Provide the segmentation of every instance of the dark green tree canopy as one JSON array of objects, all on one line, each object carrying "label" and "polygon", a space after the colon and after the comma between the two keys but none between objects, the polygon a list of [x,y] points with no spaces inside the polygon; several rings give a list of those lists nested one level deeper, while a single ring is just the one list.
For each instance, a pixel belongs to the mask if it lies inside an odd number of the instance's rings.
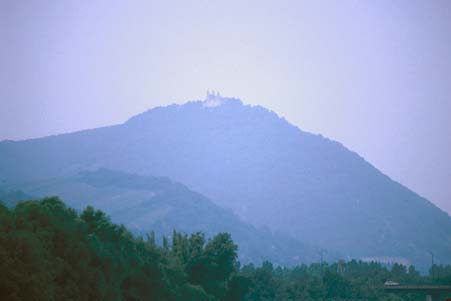
[{"label": "dark green tree canopy", "polygon": [[154,233],[149,233],[145,239],[133,235],[123,226],[113,224],[103,212],[88,207],[80,214],[65,205],[60,199],[52,197],[37,201],[21,202],[11,209],[0,203],[0,300],[119,300],[244,301],[295,300],[342,301],[425,300],[423,295],[390,295],[383,292],[382,285],[387,279],[401,283],[420,283],[451,284],[451,266],[432,266],[429,277],[420,275],[413,266],[407,267],[396,264],[390,268],[374,263],[366,263],[356,260],[331,264],[323,263],[284,268],[265,261],[259,268],[252,265],[241,266],[237,260],[237,247],[228,233],[220,233],[208,239],[202,233],[186,234],[174,231],[171,237],[164,237],[161,242],[156,241]]}]

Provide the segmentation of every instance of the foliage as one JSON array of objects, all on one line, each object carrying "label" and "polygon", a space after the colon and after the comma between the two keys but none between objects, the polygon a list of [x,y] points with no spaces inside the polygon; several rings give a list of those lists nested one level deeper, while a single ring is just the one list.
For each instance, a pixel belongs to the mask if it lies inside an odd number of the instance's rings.
[{"label": "foliage", "polygon": [[[207,243],[201,234],[194,234],[189,238],[175,232],[172,248],[158,247],[152,239],[145,240],[135,237],[122,226],[113,225],[104,213],[88,206],[80,215],[57,198],[47,198],[41,201],[30,201],[19,203],[13,210],[1,205],[0,212],[0,299],[5,300],[156,300],[215,300],[220,286],[224,291],[236,263],[236,247],[228,234],[219,234]],[[200,275],[199,280],[192,275]],[[192,266],[197,262],[200,267]]]},{"label": "foliage", "polygon": [[228,233],[220,233],[208,240],[201,232],[188,235],[174,231],[171,237],[165,237],[161,245],[156,241],[154,233],[149,233],[146,239],[132,235],[125,227],[116,225],[102,212],[88,206],[80,215],[57,198],[47,198],[40,201],[19,202],[13,209],[0,204],[0,300],[190,300],[194,301],[211,300],[236,301],[253,300],[257,301],[272,300],[352,300],[356,301],[403,300],[423,300],[423,295],[390,295],[383,292],[382,285],[387,279],[402,283],[426,283],[451,284],[451,266],[433,266],[428,277],[420,275],[413,266],[407,268],[397,264],[390,268],[378,264],[356,261],[302,265],[292,268],[277,267],[267,261],[258,267],[251,265],[240,266],[237,260],[237,248]]}]

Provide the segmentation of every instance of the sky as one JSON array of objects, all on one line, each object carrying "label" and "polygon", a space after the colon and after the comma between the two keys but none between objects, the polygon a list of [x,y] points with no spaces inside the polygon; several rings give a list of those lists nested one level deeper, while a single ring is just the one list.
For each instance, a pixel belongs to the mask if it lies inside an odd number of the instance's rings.
[{"label": "sky", "polygon": [[301,128],[337,140],[360,155],[383,172],[451,213],[451,1],[445,1],[217,1],[23,1],[1,0],[0,8],[0,139],[20,140],[120,123],[132,116],[153,107],[203,98],[207,90],[215,90],[226,96],[238,97],[246,103],[267,107]]}]

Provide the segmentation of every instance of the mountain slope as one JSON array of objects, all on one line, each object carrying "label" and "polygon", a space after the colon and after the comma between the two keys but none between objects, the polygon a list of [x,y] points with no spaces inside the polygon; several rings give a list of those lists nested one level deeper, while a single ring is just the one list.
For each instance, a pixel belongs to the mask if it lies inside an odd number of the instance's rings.
[{"label": "mountain slope", "polygon": [[210,238],[220,232],[226,232],[231,233],[234,240],[239,245],[239,257],[242,263],[252,262],[258,264],[265,260],[269,260],[281,265],[291,265],[318,260],[319,249],[307,246],[291,238],[261,230],[243,222],[229,210],[222,209],[200,194],[192,191],[183,185],[162,177],[140,176],[105,169],[101,169],[93,172],[82,172],[72,176],[23,183],[18,186],[28,194],[40,197],[53,196],[58,196],[65,200],[67,204],[79,210],[83,209],[89,205],[102,210],[111,216],[113,222],[123,224],[135,233],[144,234],[154,231],[157,238],[161,239],[163,235],[170,236],[173,230],[181,231],[188,233],[203,232]]},{"label": "mountain slope", "polygon": [[350,257],[370,257],[375,258],[398,257],[425,266],[429,263],[429,251],[433,251],[440,262],[451,262],[451,222],[449,216],[431,203],[383,174],[359,156],[334,141],[302,131],[270,111],[258,106],[245,106],[238,99],[216,98],[184,104],[156,108],[136,116],[121,125],[21,142],[0,142],[0,180],[9,181],[67,175],[80,170],[103,167],[146,175],[152,174],[168,176],[205,195],[222,206],[230,208],[245,220],[257,225],[268,225],[272,230],[282,231],[304,241],[341,252]]}]

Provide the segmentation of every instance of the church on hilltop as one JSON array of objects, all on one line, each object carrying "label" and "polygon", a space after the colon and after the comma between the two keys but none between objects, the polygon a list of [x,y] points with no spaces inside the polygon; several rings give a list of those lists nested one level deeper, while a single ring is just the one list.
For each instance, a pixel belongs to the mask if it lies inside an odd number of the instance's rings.
[{"label": "church on hilltop", "polygon": [[207,90],[207,94],[205,99],[203,103],[203,107],[211,108],[221,106],[224,100],[224,99],[220,94],[219,92],[215,91],[211,91]]},{"label": "church on hilltop", "polygon": [[219,99],[223,98],[222,97],[218,91],[213,91],[207,90],[207,92],[205,100]]}]

